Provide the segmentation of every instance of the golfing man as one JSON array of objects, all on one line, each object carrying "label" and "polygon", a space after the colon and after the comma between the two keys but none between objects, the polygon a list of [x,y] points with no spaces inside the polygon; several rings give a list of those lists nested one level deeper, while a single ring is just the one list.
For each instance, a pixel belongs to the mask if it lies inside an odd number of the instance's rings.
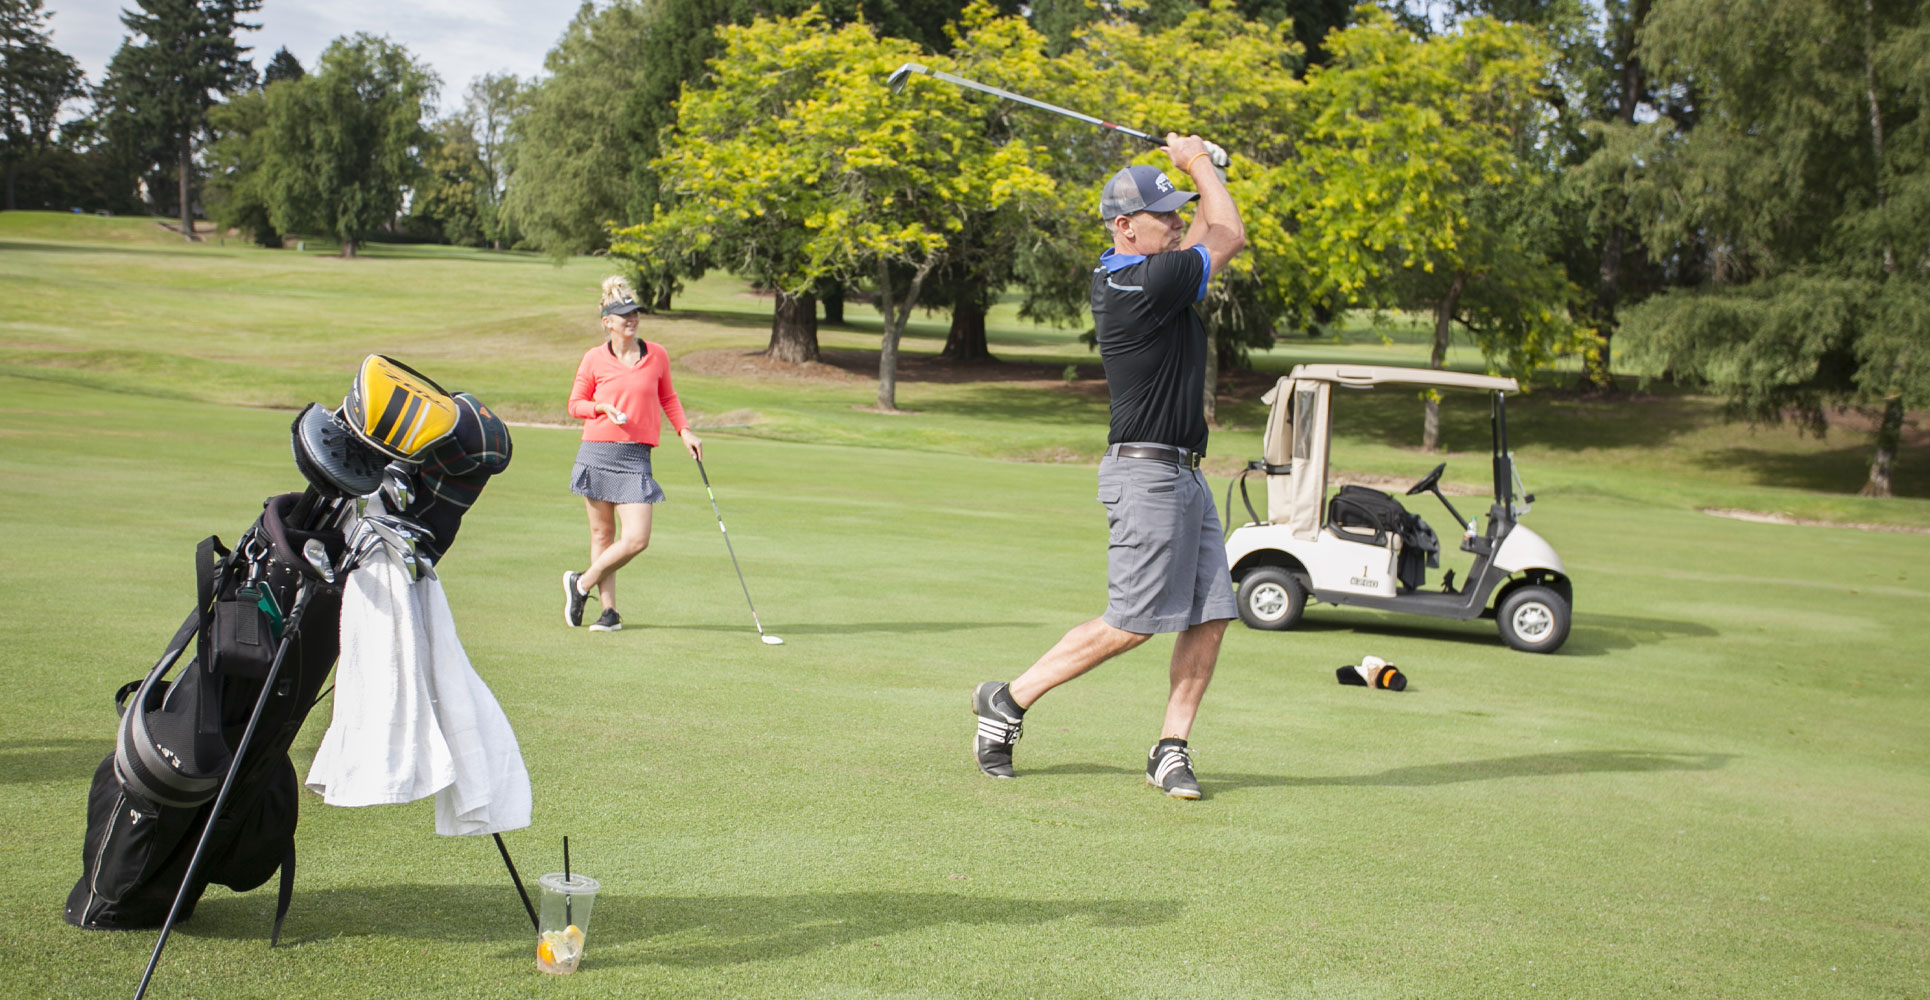
[{"label": "golfing man", "polygon": [[1223,633],[1236,608],[1213,500],[1199,468],[1209,438],[1202,405],[1207,339],[1193,306],[1204,298],[1208,280],[1246,246],[1243,224],[1214,161],[1224,162],[1224,152],[1199,138],[1168,133],[1166,149],[1174,166],[1191,176],[1200,202],[1189,226],[1176,211],[1193,198],[1154,166],[1134,166],[1118,171],[1102,189],[1099,212],[1114,243],[1092,272],[1090,302],[1111,396],[1109,445],[1098,470],[1098,499],[1106,508],[1110,532],[1107,609],[1103,616],[1075,627],[1014,681],[981,683],[974,692],[976,763],[991,777],[1013,777],[1012,756],[1026,711],[1045,693],[1161,633],[1178,632],[1170,661],[1170,691],[1160,738],[1147,755],[1146,781],[1176,799],[1200,797],[1186,740],[1214,669]]}]

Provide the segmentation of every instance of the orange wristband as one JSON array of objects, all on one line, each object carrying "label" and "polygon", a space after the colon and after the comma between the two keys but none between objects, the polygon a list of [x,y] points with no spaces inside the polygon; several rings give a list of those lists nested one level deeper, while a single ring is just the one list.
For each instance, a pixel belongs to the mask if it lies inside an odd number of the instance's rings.
[{"label": "orange wristband", "polygon": [[1203,151],[1189,160],[1185,167],[1185,171],[1190,174],[1191,166],[1201,157],[1209,156],[1210,155],[1207,151]]}]

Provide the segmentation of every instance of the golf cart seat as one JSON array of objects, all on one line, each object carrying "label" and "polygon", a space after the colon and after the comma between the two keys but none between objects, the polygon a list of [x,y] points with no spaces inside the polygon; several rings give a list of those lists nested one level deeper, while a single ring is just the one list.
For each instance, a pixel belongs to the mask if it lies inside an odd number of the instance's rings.
[{"label": "golf cart seat", "polygon": [[1439,541],[1432,529],[1418,516],[1408,511],[1390,494],[1366,487],[1349,484],[1342,486],[1328,504],[1328,526],[1337,537],[1379,547],[1395,546],[1399,555],[1396,575],[1403,589],[1416,590],[1424,581],[1425,567],[1439,567]]}]

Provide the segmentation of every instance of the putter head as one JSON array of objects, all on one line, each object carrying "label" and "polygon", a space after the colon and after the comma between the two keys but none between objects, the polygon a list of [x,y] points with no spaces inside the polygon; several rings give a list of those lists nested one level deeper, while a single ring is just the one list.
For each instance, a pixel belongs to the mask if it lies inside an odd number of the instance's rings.
[{"label": "putter head", "polygon": [[768,634],[761,634],[761,641],[767,645],[780,645],[784,644],[784,640],[774,635]]},{"label": "putter head", "polygon": [[921,64],[910,62],[901,66],[890,75],[886,82],[888,87],[893,94],[901,93],[911,72],[928,73],[928,68]]}]

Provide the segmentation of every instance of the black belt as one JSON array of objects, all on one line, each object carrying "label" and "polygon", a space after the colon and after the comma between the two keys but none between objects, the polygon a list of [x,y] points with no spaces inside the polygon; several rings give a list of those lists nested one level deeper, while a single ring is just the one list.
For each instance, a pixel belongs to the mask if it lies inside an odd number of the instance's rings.
[{"label": "black belt", "polygon": [[1124,458],[1155,460],[1196,469],[1200,466],[1203,455],[1176,447],[1135,445],[1119,445],[1114,450],[1115,455]]}]

